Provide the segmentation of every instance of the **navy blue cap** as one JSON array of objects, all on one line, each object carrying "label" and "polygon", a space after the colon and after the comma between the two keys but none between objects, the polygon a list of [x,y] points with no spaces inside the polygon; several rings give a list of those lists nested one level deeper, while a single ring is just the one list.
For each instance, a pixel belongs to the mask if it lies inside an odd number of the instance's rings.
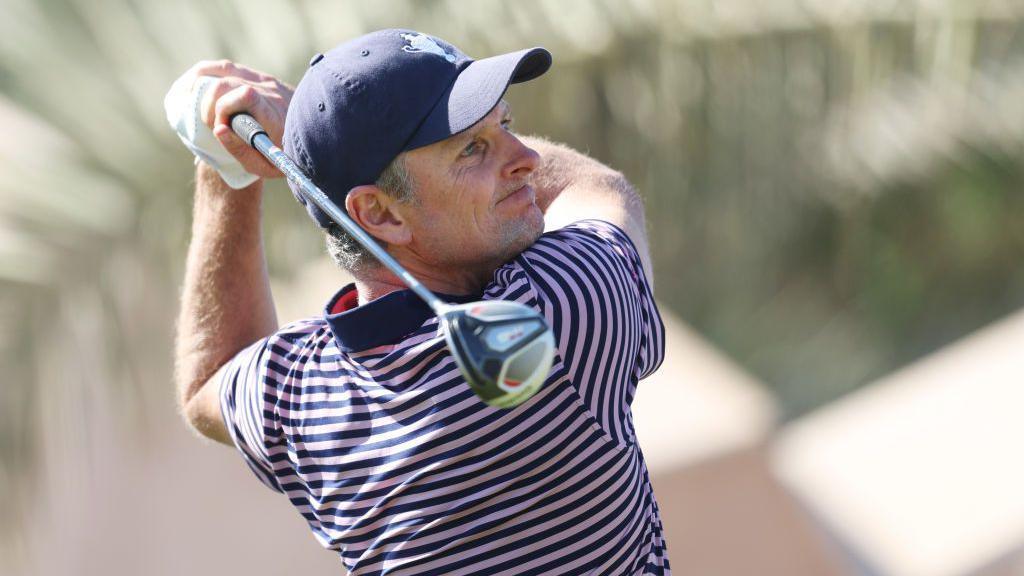
[{"label": "navy blue cap", "polygon": [[[284,132],[284,150],[329,197],[344,210],[344,197],[352,187],[375,182],[390,162],[402,152],[438,142],[467,129],[487,115],[499,101],[510,84],[532,80],[548,70],[552,61],[549,51],[536,47],[476,61],[441,39],[410,30],[390,29],[373,32],[314,56],[289,105]],[[302,196],[290,182],[296,196],[322,228],[332,223],[328,216]]]}]

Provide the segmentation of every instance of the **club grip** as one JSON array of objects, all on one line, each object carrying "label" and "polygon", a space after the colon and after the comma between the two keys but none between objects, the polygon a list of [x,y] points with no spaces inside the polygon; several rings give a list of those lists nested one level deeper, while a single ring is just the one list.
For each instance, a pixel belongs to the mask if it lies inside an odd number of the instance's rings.
[{"label": "club grip", "polygon": [[233,116],[230,121],[231,126],[234,132],[251,146],[255,146],[253,140],[259,134],[266,134],[264,128],[250,115],[246,113],[240,113]]}]

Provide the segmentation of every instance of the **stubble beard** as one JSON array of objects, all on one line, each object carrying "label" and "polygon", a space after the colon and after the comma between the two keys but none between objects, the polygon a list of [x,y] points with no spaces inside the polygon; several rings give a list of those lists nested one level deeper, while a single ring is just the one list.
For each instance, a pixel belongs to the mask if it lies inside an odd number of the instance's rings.
[{"label": "stubble beard", "polygon": [[[544,226],[543,214],[537,206],[536,198],[526,213],[515,219],[507,221],[503,224],[500,236],[499,252],[496,259],[501,264],[511,260],[528,248],[533,245],[543,232]],[[532,185],[532,178],[529,178],[510,184],[505,192],[506,196],[512,194],[524,186]]]},{"label": "stubble beard", "polygon": [[543,232],[544,226],[543,216],[535,205],[530,215],[509,222],[503,227],[500,252],[495,259],[503,263],[513,259],[534,244]]}]

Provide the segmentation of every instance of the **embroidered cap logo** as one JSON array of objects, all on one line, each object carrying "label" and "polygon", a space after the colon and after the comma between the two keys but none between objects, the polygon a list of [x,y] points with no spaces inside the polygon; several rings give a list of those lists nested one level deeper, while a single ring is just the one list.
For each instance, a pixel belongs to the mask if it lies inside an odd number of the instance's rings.
[{"label": "embroidered cap logo", "polygon": [[403,47],[404,51],[412,53],[421,52],[428,52],[443,57],[449,62],[454,62],[457,58],[453,55],[448,53],[431,38],[422,34],[401,34],[401,37],[406,40],[409,44]]}]

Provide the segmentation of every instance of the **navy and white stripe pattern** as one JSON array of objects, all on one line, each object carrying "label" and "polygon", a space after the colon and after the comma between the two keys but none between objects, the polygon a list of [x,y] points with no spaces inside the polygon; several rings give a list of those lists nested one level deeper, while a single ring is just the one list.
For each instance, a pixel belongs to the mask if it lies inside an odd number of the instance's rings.
[{"label": "navy and white stripe pattern", "polygon": [[643,458],[634,435],[629,407],[638,381],[657,370],[664,355],[663,326],[634,246],[622,231],[608,223],[590,219],[544,235],[533,246],[499,269],[481,297],[517,301],[541,311],[556,335],[557,350],[553,372],[534,398],[511,410],[492,408],[478,400],[462,379],[429,311],[410,291],[395,292],[352,310],[337,312],[339,299],[352,301],[354,286],[345,287],[332,302],[325,317],[296,322],[239,353],[222,372],[221,397],[224,420],[248,465],[266,485],[287,495],[323,546],[337,551],[351,574],[669,574],[669,565],[661,522]]}]

